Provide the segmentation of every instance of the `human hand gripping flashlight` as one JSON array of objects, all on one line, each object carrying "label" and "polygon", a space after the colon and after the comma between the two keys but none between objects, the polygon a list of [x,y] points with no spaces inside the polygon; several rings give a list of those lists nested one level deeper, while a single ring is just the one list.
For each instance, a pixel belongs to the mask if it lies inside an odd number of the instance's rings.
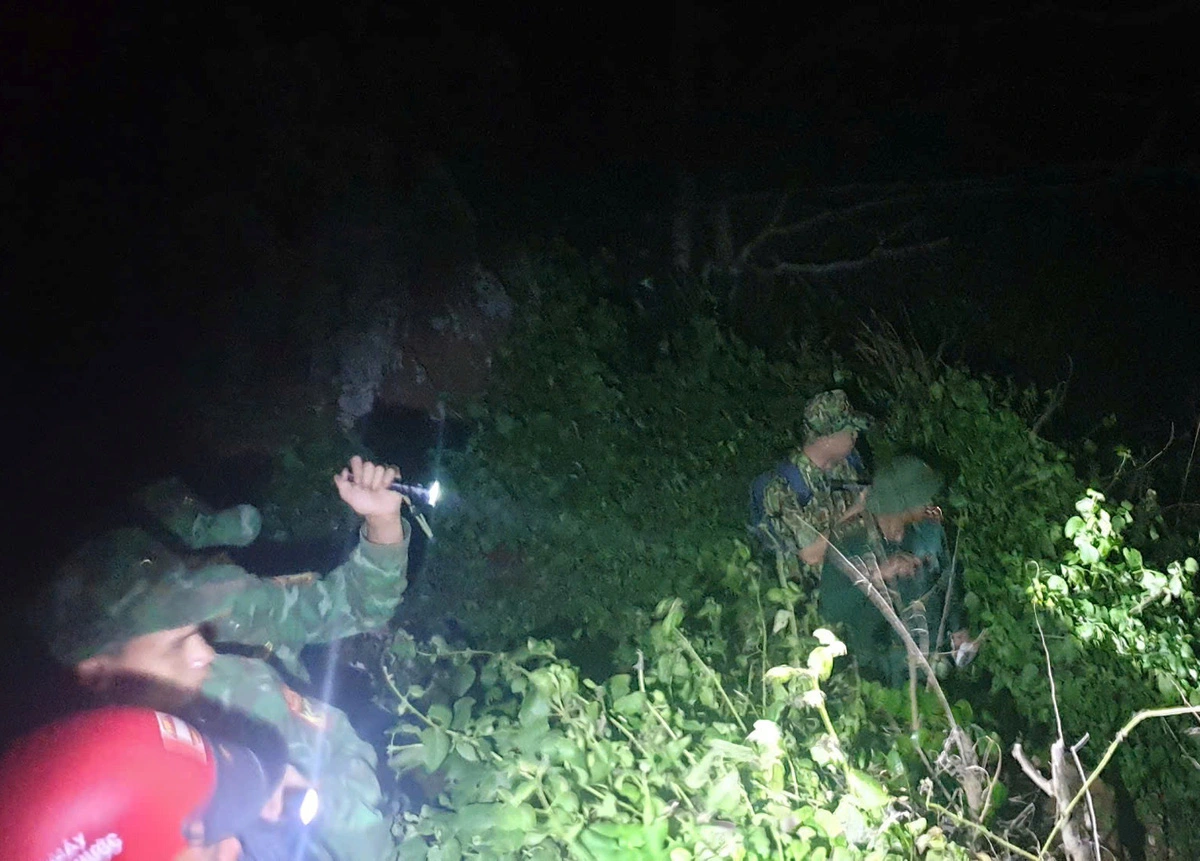
[{"label": "human hand gripping flashlight", "polygon": [[401,494],[408,500],[412,517],[425,534],[428,539],[432,540],[433,536],[432,531],[422,512],[411,503],[415,499],[422,502],[431,508],[435,507],[441,495],[440,482],[436,480],[427,487],[420,485],[404,483],[400,481],[395,481],[390,485],[390,489]]},{"label": "human hand gripping flashlight", "polygon": [[428,486],[407,483],[397,480],[391,483],[388,489],[402,495],[409,506],[411,516],[429,539],[433,538],[432,531],[422,512],[415,506],[414,501],[427,505],[431,508],[435,507],[441,496],[440,482],[436,480]]}]

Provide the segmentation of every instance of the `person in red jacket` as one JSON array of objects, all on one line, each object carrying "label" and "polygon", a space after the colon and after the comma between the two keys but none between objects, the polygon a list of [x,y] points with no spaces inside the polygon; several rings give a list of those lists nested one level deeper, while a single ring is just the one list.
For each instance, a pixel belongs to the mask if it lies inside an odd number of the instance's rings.
[{"label": "person in red jacket", "polygon": [[243,852],[236,836],[262,819],[277,820],[282,813],[286,768],[286,748],[259,740],[255,748],[206,736],[177,716],[144,708],[108,707],[84,712],[50,723],[17,740],[0,759],[0,858],[13,861],[237,861]]}]

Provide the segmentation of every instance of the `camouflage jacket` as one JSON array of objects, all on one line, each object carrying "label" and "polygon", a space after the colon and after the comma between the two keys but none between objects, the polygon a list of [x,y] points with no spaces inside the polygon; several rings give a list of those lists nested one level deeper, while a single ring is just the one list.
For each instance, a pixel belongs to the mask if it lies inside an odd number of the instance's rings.
[{"label": "camouflage jacket", "polygon": [[797,468],[813,496],[803,506],[783,476],[777,476],[768,483],[763,496],[763,511],[771,532],[783,543],[785,552],[794,555],[824,534],[829,534],[844,513],[856,502],[858,494],[852,491],[834,490],[831,483],[835,481],[862,481],[863,475],[850,461],[862,462],[857,456],[839,462],[827,471],[818,468],[801,449],[795,449],[788,458]]},{"label": "camouflage jacket", "polygon": [[382,628],[389,622],[407,585],[406,574],[411,527],[404,520],[404,540],[396,545],[374,545],[362,537],[347,561],[323,577],[311,572],[262,579],[244,571],[246,586],[239,590],[230,610],[213,621],[214,639],[217,644],[260,646],[277,656],[289,672],[307,681],[307,675],[297,659],[304,645],[326,642]]},{"label": "camouflage jacket", "polygon": [[306,858],[329,859],[336,861],[383,861],[394,854],[390,820],[381,809],[382,793],[376,772],[377,758],[373,747],[359,738],[344,711],[294,691],[265,660],[221,653],[216,658],[202,690],[204,697],[183,714],[203,729],[207,714],[241,713],[271,725],[282,734],[289,748],[289,761],[316,784],[321,796],[321,815]]},{"label": "camouflage jacket", "polygon": [[[392,857],[391,821],[381,810],[382,794],[376,774],[375,748],[360,739],[343,711],[295,691],[265,659],[219,653],[202,690],[207,701],[265,722],[277,728],[288,744],[291,763],[316,782],[321,793],[322,812],[309,857],[339,861],[378,861]],[[254,578],[237,597],[230,612],[214,621],[217,644],[266,646],[290,672],[308,681],[297,656],[305,644],[329,641],[386,626],[405,588],[410,527],[404,522],[404,541],[398,545],[374,545],[362,539],[347,561],[323,578],[311,573],[272,578]]]}]

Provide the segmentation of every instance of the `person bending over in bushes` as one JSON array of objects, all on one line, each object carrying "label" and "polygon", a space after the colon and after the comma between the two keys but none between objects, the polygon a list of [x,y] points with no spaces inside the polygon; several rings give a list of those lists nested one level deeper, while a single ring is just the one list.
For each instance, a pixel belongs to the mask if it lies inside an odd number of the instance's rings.
[{"label": "person bending over in bushes", "polygon": [[[951,656],[959,667],[970,662],[978,647],[962,626],[961,582],[951,589],[952,570],[940,508],[933,503],[942,486],[941,477],[919,458],[901,455],[878,472],[865,502],[865,517],[841,535],[834,548],[827,553],[821,575],[818,609],[827,622],[843,625],[848,652],[855,658],[863,675],[895,686],[907,679],[907,654],[901,639],[878,608],[871,603],[857,582],[876,562],[888,600],[932,665],[937,656]],[[952,592],[948,608],[946,600],[948,588]]]}]

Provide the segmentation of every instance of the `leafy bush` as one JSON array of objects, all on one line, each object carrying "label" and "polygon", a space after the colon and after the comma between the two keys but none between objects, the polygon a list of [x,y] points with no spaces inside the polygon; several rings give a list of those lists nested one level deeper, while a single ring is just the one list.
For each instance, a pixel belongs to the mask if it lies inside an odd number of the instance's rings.
[{"label": "leafy bush", "polygon": [[[497,358],[493,389],[472,409],[479,430],[452,466],[460,504],[440,514],[438,551],[407,607],[415,625],[427,623],[432,609],[461,623],[478,654],[436,646],[424,657],[402,637],[398,653],[453,667],[452,696],[438,695],[425,678],[433,666],[406,666],[417,689],[397,690],[405,716],[423,715],[419,738],[396,751],[395,767],[430,766],[445,780],[430,808],[405,826],[414,852],[436,833],[469,854],[482,826],[460,819],[471,804],[509,804],[518,786],[548,780],[518,802],[520,831],[542,835],[512,850],[571,852],[586,832],[614,854],[696,849],[717,812],[730,816],[745,852],[783,845],[764,823],[773,784],[747,762],[720,761],[726,775],[736,773],[745,797],[718,811],[686,779],[714,744],[745,746],[753,720],[775,721],[790,753],[807,750],[804,803],[837,816],[836,796],[849,779],[812,753],[821,729],[814,714],[758,682],[776,667],[804,668],[814,603],[795,583],[764,584],[742,541],[747,483],[794,444],[806,396],[835,384],[856,386],[855,399],[881,419],[868,438],[879,461],[910,450],[930,459],[948,475],[947,511],[973,630],[986,629],[985,646],[971,670],[1019,715],[1020,724],[1000,724],[983,703],[954,705],[959,721],[1048,742],[1053,712],[1034,612],[1043,623],[1067,734],[1108,739],[1140,707],[1196,697],[1194,561],[1151,568],[1124,539],[1134,507],[1109,508],[1081,482],[1067,453],[1031,432],[1045,401],[1038,393],[929,361],[885,332],[866,337],[853,375],[838,357],[799,352],[792,361],[772,361],[702,320],[649,343],[637,336],[637,312],[608,301],[613,291],[600,272],[566,253],[527,263],[512,288],[520,307],[511,347]],[[939,761],[947,728],[927,702],[918,702],[923,729],[914,736],[901,729],[911,710],[904,694],[835,675],[824,684],[848,766],[880,778],[893,796],[956,808]],[[1186,854],[1200,848],[1188,811],[1196,792],[1194,740],[1181,727],[1161,720],[1123,746],[1117,764],[1145,822],[1160,812],[1169,844]],[[638,647],[645,688],[628,681],[584,682],[546,646],[518,646],[530,636],[556,638],[558,654],[579,641],[617,643],[616,666],[631,666]],[[677,596],[711,627],[687,654],[652,608]],[[810,849],[837,852],[844,836],[811,824]],[[604,755],[627,771],[595,771],[587,751],[609,744]],[[935,779],[941,802],[913,789],[921,774]],[[997,735],[974,729],[975,740],[995,760]],[[526,739],[525,708],[538,715],[538,743]],[[646,710],[627,713],[617,704],[636,692]],[[873,835],[893,834],[882,820],[869,820]],[[619,733],[624,740],[595,734],[598,721]],[[1001,805],[1005,788],[994,783],[992,812]],[[662,811],[682,811],[662,831]],[[588,831],[596,822],[616,823],[614,830]]]},{"label": "leafy bush", "polygon": [[513,291],[524,298],[509,347],[497,357],[492,387],[483,402],[471,407],[478,428],[466,452],[447,460],[460,503],[439,512],[440,545],[424,587],[427,600],[413,606],[445,608],[480,642],[503,647],[524,641],[528,634],[606,636],[628,647],[648,627],[646,612],[664,597],[677,595],[691,601],[718,588],[734,542],[743,538],[749,479],[794,443],[792,432],[807,395],[832,381],[834,370],[817,364],[777,364],[722,334],[712,322],[698,321],[641,356],[631,331],[638,323],[633,313],[604,301],[604,282],[574,259],[556,259],[522,275],[524,286]]},{"label": "leafy bush", "polygon": [[[746,687],[713,669],[682,627],[683,609],[678,600],[660,604],[649,636],[654,645],[630,674],[617,674],[601,685],[579,677],[573,667],[555,657],[553,644],[533,640],[509,654],[454,650],[437,638],[424,650],[403,633],[393,642],[390,680],[402,719],[390,745],[391,766],[401,772],[436,773],[437,785],[428,802],[402,819],[401,859],[669,859],[673,861],[725,857],[748,859],[969,858],[906,794],[893,794],[871,771],[887,776],[887,764],[851,762],[821,688],[844,647],[828,630],[817,629],[804,663],[773,666]],[[709,602],[696,621],[719,631],[721,608]],[[415,674],[435,683],[397,686],[394,679]]]},{"label": "leafy bush", "polygon": [[[1031,434],[1019,411],[1037,409],[1037,395],[972,377],[963,370],[925,367],[919,354],[888,365],[892,372],[879,374],[873,394],[888,405],[888,421],[876,448],[885,452],[917,448],[956,466],[958,472],[949,490],[950,515],[959,532],[958,555],[964,566],[965,603],[977,624],[987,629],[987,642],[976,664],[990,673],[993,689],[1006,694],[1029,724],[1027,731],[1046,732],[1054,721],[1034,612],[1041,614],[1057,684],[1058,701],[1069,742],[1088,733],[1099,739],[1111,738],[1135,710],[1197,700],[1195,559],[1169,563],[1162,572],[1143,564],[1143,551],[1126,544],[1124,537],[1136,516],[1132,503],[1106,507],[1103,495],[1083,487],[1062,450]],[[1200,854],[1200,831],[1187,811],[1200,788],[1200,758],[1185,724],[1176,719],[1149,724],[1122,747],[1117,759],[1121,780],[1134,796],[1143,822],[1162,821],[1168,846],[1187,855]],[[1141,534],[1158,539],[1152,516]]]}]

